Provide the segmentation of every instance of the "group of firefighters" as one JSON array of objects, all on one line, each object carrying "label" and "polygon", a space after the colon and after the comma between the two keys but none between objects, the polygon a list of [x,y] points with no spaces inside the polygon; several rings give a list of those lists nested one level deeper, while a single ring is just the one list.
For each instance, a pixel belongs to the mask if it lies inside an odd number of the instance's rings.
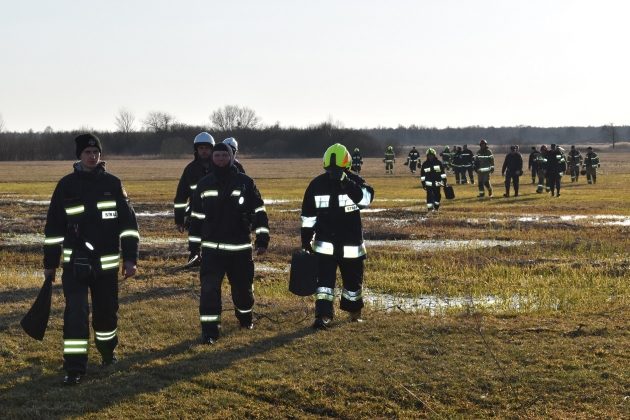
[{"label": "group of firefighters", "polygon": [[[88,294],[92,297],[92,325],[96,347],[101,357],[101,366],[107,367],[117,362],[115,352],[118,342],[118,270],[122,258],[124,278],[135,276],[140,236],[135,214],[120,179],[108,172],[101,158],[102,146],[100,139],[92,134],[84,134],[75,138],[77,160],[72,173],[62,178],[55,188],[47,214],[44,245],[44,274],[54,282],[60,263],[64,269],[61,278],[65,304],[63,331],[64,385],[80,384],[87,370],[90,332]],[[221,284],[226,274],[230,284],[235,316],[243,330],[253,329],[253,288],[254,268],[253,251],[258,255],[266,253],[270,238],[268,219],[263,200],[252,178],[246,175],[242,165],[235,158],[239,145],[233,137],[216,144],[210,133],[202,132],[193,140],[194,158],[185,168],[179,182],[174,201],[174,217],[176,230],[188,233],[189,258],[186,267],[199,266],[201,289],[199,307],[201,343],[212,344],[219,338],[221,326]],[[345,146],[338,143],[327,148],[323,157],[324,172],[310,182],[304,194],[301,217],[301,246],[304,251],[317,254],[317,288],[315,294],[315,329],[327,329],[333,318],[333,305],[337,269],[341,271],[342,286],[340,309],[349,313],[350,322],[362,322],[364,261],[366,257],[360,210],[369,206],[374,198],[374,190],[358,174],[351,172],[352,158]]]},{"label": "group of firefighters", "polygon": [[[549,148],[543,144],[538,151],[534,145],[529,156],[528,168],[531,172],[532,184],[537,184],[536,193],[550,192],[552,196],[560,197],[561,179],[565,173],[570,173],[571,182],[578,182],[580,174],[585,175],[589,184],[595,184],[600,163],[598,155],[588,146],[585,157],[573,145],[567,154],[562,147],[552,144]],[[433,166],[438,163],[443,166],[444,177],[440,180],[426,181],[426,173],[421,173],[422,187],[433,187],[426,182],[440,182],[440,186],[447,186],[447,173],[454,173],[456,184],[475,184],[474,172],[477,174],[479,197],[494,196],[490,178],[495,169],[494,155],[483,138],[479,144],[479,149],[475,155],[466,145],[451,148],[447,145],[439,155],[443,160],[436,159],[435,149],[427,149],[427,161]],[[514,196],[519,196],[519,180],[523,173],[523,159],[517,145],[512,145],[509,152],[505,157],[501,172],[504,177],[505,192],[503,197],[509,197],[511,188],[513,188]],[[412,174],[416,173],[420,159],[420,154],[414,145],[409,152],[404,164]],[[393,146],[387,146],[384,161],[386,174],[393,174],[394,170],[395,156]],[[352,157],[352,171],[360,173],[363,160],[359,149],[355,148]],[[440,201],[433,202],[427,199],[427,205],[430,210],[437,210]]]},{"label": "group of firefighters", "polygon": [[[64,384],[78,385],[87,369],[90,330],[88,292],[92,295],[92,325],[96,347],[105,367],[118,362],[114,351],[118,343],[118,270],[122,260],[122,273],[127,277],[135,276],[140,236],[135,214],[121,181],[105,169],[105,162],[101,160],[102,145],[99,138],[91,134],[84,134],[75,138],[77,162],[73,165],[73,172],[60,180],[53,193],[46,220],[44,247],[44,274],[54,281],[60,262],[63,268],[61,279],[65,302],[63,334]],[[199,266],[200,288],[199,317],[202,344],[213,344],[220,336],[222,310],[221,285],[226,274],[230,283],[235,315],[242,329],[252,330],[254,301],[253,286],[254,271],[253,252],[260,256],[266,252],[270,239],[269,223],[263,199],[255,184],[235,157],[238,151],[238,142],[232,136],[217,144],[208,132],[201,132],[193,140],[194,158],[185,168],[179,181],[174,201],[174,218],[176,229],[181,233],[187,232],[189,256],[186,267]],[[360,211],[370,205],[374,198],[374,189],[359,175],[363,162],[358,147],[351,155],[344,145],[337,143],[326,149],[323,158],[323,173],[312,180],[304,193],[301,212],[301,249],[317,255],[317,287],[315,293],[315,319],[312,328],[327,329],[332,321],[336,272],[340,269],[342,284],[340,309],[349,313],[352,322],[362,322],[364,261],[366,257]],[[473,171],[477,173],[480,198],[486,191],[492,196],[490,176],[494,171],[494,157],[485,140],[481,140],[476,156],[465,146],[452,154],[447,147],[439,156],[433,147],[426,150],[426,160],[419,165],[421,183],[426,193],[428,211],[437,211],[440,205],[441,188],[447,187],[447,169],[453,169],[458,184],[474,183]],[[573,182],[577,182],[581,167],[590,183],[595,183],[599,159],[590,146],[584,159],[573,146],[566,157],[561,147],[532,149],[528,167],[532,172],[532,183],[538,182],[538,193],[546,189],[559,196],[561,175],[569,168]],[[502,168],[508,197],[511,183],[518,196],[518,179],[522,175],[523,161],[517,146],[512,146]],[[418,168],[420,155],[414,146],[409,153],[407,164],[413,174]],[[393,147],[389,146],[384,159],[387,173],[392,173],[395,159]]]}]

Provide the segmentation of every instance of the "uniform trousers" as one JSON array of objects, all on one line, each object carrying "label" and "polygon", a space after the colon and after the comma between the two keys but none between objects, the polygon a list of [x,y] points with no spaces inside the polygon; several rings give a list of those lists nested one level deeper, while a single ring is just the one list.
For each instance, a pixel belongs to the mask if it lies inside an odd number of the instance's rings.
[{"label": "uniform trousers", "polygon": [[117,331],[118,287],[117,268],[103,271],[97,271],[88,282],[79,282],[74,278],[71,266],[63,270],[62,279],[62,285],[65,301],[63,334],[64,342],[64,369],[68,372],[77,372],[82,374],[86,373],[88,357],[87,353],[89,337],[89,317],[90,309],[88,301],[88,289],[91,295],[92,309],[92,326],[95,332],[95,342],[97,349],[104,360],[111,360],[114,350],[118,343]]},{"label": "uniform trousers", "polygon": [[222,311],[221,288],[223,279],[226,275],[230,284],[232,299],[235,309],[235,315],[242,326],[249,326],[252,322],[254,300],[253,289],[254,267],[251,250],[234,252],[211,250],[203,247],[200,273],[201,291],[199,311],[201,320],[202,332],[212,338],[218,338]]},{"label": "uniform trousers", "polygon": [[349,312],[355,312],[361,309],[364,305],[362,297],[362,289],[364,269],[364,261],[365,257],[353,258],[344,258],[331,255],[318,254],[318,273],[315,312],[316,317],[328,317],[332,319],[334,313],[333,309],[334,291],[336,280],[337,267],[339,267],[341,275],[343,287],[340,305],[340,309]]}]

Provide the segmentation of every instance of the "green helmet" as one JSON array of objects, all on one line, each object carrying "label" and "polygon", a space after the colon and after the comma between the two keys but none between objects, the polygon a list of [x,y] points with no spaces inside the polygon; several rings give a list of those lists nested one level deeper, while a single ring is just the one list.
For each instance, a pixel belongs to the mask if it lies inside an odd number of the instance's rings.
[{"label": "green helmet", "polygon": [[433,148],[429,148],[428,150],[427,148],[426,154],[427,156],[432,154],[432,155],[436,156],[436,152]]},{"label": "green helmet", "polygon": [[389,151],[393,151],[393,146],[388,146],[387,149]]},{"label": "green helmet", "polygon": [[336,166],[340,168],[349,168],[351,164],[351,156],[346,147],[339,143],[336,143],[328,148],[325,153],[323,157],[323,167],[327,168],[331,166]]}]

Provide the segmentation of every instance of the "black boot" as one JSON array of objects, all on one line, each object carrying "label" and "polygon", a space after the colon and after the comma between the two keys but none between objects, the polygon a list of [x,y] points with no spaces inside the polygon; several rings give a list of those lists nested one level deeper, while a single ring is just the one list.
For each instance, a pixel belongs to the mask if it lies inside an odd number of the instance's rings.
[{"label": "black boot", "polygon": [[81,381],[81,373],[77,372],[74,372],[70,371],[72,372],[67,372],[63,380],[63,384],[67,386],[70,386],[79,385]]}]

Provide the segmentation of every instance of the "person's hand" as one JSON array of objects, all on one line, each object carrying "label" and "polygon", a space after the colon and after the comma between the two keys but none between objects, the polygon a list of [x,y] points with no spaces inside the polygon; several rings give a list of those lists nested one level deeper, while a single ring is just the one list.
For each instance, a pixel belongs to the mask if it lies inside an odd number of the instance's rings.
[{"label": "person's hand", "polygon": [[179,232],[180,233],[184,233],[184,232],[186,229],[184,224],[177,224],[176,227]]},{"label": "person's hand", "polygon": [[131,277],[135,275],[137,271],[137,267],[135,262],[131,261],[124,261],[123,264],[123,271],[124,277],[125,279]]},{"label": "person's hand", "polygon": [[312,247],[311,243],[304,243],[306,244],[302,244],[302,249],[306,252],[310,253],[314,253],[314,251]]},{"label": "person's hand", "polygon": [[256,250],[256,254],[257,256],[261,256],[265,254],[267,250],[267,248],[261,247],[257,247]]},{"label": "person's hand", "polygon": [[44,269],[44,277],[47,278],[52,277],[52,282],[54,283],[56,280],[56,269],[54,268],[50,269]]}]

